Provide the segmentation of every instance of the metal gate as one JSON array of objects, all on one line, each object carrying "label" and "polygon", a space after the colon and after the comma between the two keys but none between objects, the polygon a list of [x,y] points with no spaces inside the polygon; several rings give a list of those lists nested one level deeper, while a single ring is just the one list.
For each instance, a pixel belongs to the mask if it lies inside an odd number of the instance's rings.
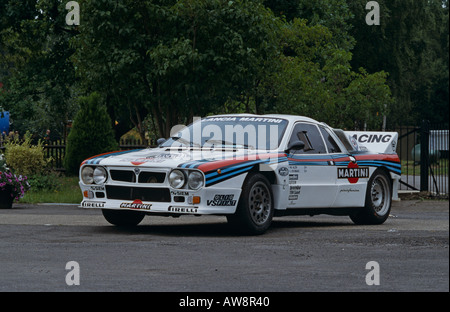
[{"label": "metal gate", "polygon": [[434,124],[424,121],[420,126],[406,127],[400,127],[395,130],[399,133],[399,138],[397,152],[401,160],[402,166],[402,174],[400,190],[410,190],[427,192],[434,196],[441,197],[448,197],[449,193],[449,124]]}]

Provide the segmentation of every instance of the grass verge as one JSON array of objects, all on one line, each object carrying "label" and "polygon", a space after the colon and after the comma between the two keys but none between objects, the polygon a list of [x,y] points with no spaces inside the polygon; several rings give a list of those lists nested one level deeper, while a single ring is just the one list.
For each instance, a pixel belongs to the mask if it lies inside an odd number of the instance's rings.
[{"label": "grass verge", "polygon": [[32,189],[26,193],[24,197],[20,201],[20,203],[28,203],[32,204],[41,203],[72,203],[77,204],[81,203],[82,199],[82,195],[78,183],[78,177],[70,177],[60,176],[54,178],[57,179],[58,188],[51,190],[46,189],[34,190]]}]

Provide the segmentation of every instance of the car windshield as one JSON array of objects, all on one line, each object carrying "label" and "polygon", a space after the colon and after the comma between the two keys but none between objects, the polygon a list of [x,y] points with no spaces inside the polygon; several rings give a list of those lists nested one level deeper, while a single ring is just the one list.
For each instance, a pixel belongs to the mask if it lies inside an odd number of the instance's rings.
[{"label": "car windshield", "polygon": [[279,146],[287,125],[287,120],[279,118],[261,117],[229,116],[220,116],[216,117],[208,117],[195,122],[189,126],[181,129],[177,133],[172,133],[172,137],[159,146],[164,147],[179,147],[214,148],[242,148],[247,149],[270,150],[277,149]]}]

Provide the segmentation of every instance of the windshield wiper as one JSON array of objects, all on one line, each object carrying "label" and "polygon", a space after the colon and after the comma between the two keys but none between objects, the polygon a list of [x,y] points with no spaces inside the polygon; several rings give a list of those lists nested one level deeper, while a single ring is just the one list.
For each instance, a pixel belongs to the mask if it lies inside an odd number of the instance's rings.
[{"label": "windshield wiper", "polygon": [[177,137],[175,136],[170,138],[175,141],[179,141],[180,143],[185,145],[189,147],[199,147],[200,149],[200,144],[189,141],[181,137]]},{"label": "windshield wiper", "polygon": [[[223,140],[209,140],[205,142],[208,143],[214,146],[215,143],[221,144],[222,146],[226,147],[226,145],[230,145],[233,147],[242,147],[250,149],[254,149],[254,147],[250,145],[242,144],[238,144],[231,142]],[[204,144],[203,147],[205,147]]]}]

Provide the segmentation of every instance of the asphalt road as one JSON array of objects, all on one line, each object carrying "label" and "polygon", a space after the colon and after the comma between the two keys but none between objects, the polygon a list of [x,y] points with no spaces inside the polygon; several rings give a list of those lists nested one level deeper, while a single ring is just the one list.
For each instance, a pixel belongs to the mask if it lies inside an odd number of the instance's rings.
[{"label": "asphalt road", "polygon": [[[179,218],[148,217],[134,230],[119,229],[108,224],[98,210],[85,210],[69,205],[32,205],[16,204],[12,210],[0,210],[0,292],[30,291],[134,291],[157,292],[273,292],[408,291],[449,291],[449,201],[434,201],[406,200],[394,203],[391,216],[385,224],[378,226],[356,226],[346,217],[320,216],[311,217],[305,216],[276,218],[267,234],[260,236],[238,236],[229,231],[224,217],[199,217],[187,216]],[[366,268],[366,263],[376,260],[379,275],[374,266]],[[373,283],[379,276],[379,285],[367,285],[366,276]],[[76,261],[79,268],[65,265],[71,261]],[[78,272],[79,286],[75,281]]]}]

